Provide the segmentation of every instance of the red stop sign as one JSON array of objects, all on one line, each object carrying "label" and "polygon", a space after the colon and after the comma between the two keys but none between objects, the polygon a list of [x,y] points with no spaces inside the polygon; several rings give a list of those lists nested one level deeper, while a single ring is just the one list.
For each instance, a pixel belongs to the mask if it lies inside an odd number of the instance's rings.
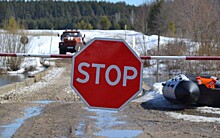
[{"label": "red stop sign", "polygon": [[77,53],[73,56],[72,63],[73,61],[71,80],[71,87],[74,89],[87,105],[90,108],[97,108],[112,109],[119,110],[130,101],[141,91],[142,81],[142,64],[141,60],[135,53],[127,44],[124,40],[120,39],[113,39],[95,38],[81,51]]}]

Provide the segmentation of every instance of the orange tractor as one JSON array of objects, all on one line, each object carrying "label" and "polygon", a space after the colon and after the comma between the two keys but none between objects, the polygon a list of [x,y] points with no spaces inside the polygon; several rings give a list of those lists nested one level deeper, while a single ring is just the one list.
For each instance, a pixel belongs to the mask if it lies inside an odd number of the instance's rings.
[{"label": "orange tractor", "polygon": [[59,42],[59,54],[66,54],[66,52],[72,52],[70,53],[78,52],[85,44],[84,40],[85,36],[86,35],[82,36],[83,35],[79,32],[81,31],[75,30],[67,30],[63,32],[61,36],[61,42]]}]

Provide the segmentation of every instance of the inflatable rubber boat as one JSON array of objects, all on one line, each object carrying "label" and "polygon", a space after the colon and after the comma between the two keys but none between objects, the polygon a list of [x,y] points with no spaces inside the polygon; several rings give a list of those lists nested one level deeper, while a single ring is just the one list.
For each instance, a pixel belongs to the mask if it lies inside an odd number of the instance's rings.
[{"label": "inflatable rubber boat", "polygon": [[182,74],[179,75],[174,77],[163,83],[162,82],[163,87],[162,92],[163,92],[163,96],[169,101],[173,103],[177,103],[187,105],[195,104],[207,106],[220,107],[220,84],[217,78],[208,76],[204,77],[198,76],[192,76],[188,77]]}]

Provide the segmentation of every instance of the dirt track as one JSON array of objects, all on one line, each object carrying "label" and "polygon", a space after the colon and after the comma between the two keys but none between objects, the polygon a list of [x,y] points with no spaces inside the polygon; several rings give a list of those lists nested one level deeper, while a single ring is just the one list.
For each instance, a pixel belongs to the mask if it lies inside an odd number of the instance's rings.
[{"label": "dirt track", "polygon": [[[61,62],[58,59],[55,69],[60,73],[52,75],[53,79],[48,79],[46,78],[37,84],[24,89],[15,90],[13,94],[11,94],[9,100],[1,99],[0,110],[0,137],[7,137],[7,136],[16,138],[31,137],[40,137],[38,138],[51,137],[65,138],[74,137],[97,137],[101,136],[114,137],[170,137],[220,137],[220,125],[217,123],[195,123],[188,121],[178,120],[174,119],[166,114],[167,110],[154,108],[146,102],[145,103],[133,102],[129,103],[125,108],[118,112],[101,111],[93,110],[88,110],[87,108],[69,86],[70,78],[71,61],[65,59],[65,63]],[[37,115],[30,118],[28,116],[22,125],[14,133],[10,134],[6,134],[6,131],[10,132],[10,130],[2,125],[12,124],[19,118],[25,118],[25,109],[38,109],[28,113]],[[37,103],[33,101],[42,101]]]}]

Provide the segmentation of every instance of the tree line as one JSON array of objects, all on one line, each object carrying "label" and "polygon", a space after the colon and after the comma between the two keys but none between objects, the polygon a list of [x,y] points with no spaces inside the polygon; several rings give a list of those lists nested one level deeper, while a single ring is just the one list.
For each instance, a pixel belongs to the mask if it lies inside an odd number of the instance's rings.
[{"label": "tree line", "polygon": [[73,28],[88,29],[124,29],[125,23],[130,30],[132,27],[130,14],[138,7],[128,5],[124,2],[113,3],[101,1],[102,2],[92,1],[80,1],[76,2],[72,1],[40,0],[35,1],[33,0],[29,1],[23,0],[19,1],[15,0],[11,1],[4,0],[0,2],[0,10],[1,8],[0,17],[0,25],[1,29],[4,25],[4,22],[12,16],[21,24],[25,25],[25,28],[32,29],[52,29],[50,28],[59,29]]},{"label": "tree line", "polygon": [[143,3],[142,5],[136,6],[128,5],[124,2],[120,2],[114,3],[103,1],[77,1],[47,0],[0,0],[0,7],[1,10],[0,15],[0,28],[3,28],[5,23],[10,17],[14,17],[17,21],[27,29],[68,29],[72,28],[85,29],[101,29],[105,30],[112,29],[110,30],[121,29],[130,29],[142,32],[145,34],[157,34],[159,29],[164,36],[167,32],[176,33],[175,23],[167,20],[170,13],[164,11],[164,7],[173,3],[168,0],[156,0],[151,3]]},{"label": "tree line", "polygon": [[68,28],[89,29],[125,29],[125,24],[128,30],[129,29],[135,30],[150,35],[156,35],[160,33],[161,35],[165,36],[189,38],[195,41],[201,41],[205,46],[208,42],[212,45],[220,40],[220,0],[194,0],[190,1],[178,0],[156,0],[150,4],[146,2],[138,6],[127,5],[125,2],[114,3],[102,1],[99,2],[95,1],[78,1],[76,2],[72,1],[50,0],[0,0],[0,28],[3,28],[5,24],[12,15],[17,21],[27,29],[64,29]]}]

